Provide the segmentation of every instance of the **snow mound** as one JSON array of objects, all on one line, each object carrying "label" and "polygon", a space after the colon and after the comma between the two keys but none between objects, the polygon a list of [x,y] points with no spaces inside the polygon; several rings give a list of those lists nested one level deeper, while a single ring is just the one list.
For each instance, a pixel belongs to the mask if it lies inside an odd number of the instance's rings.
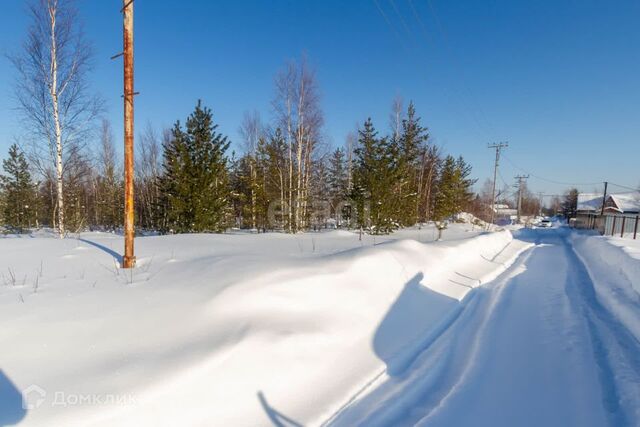
[{"label": "snow mound", "polygon": [[[24,425],[106,426],[187,425],[268,426],[286,421],[315,426],[331,419],[344,404],[357,396],[372,379],[386,372],[396,375],[407,369],[417,355],[450,322],[460,308],[460,301],[474,288],[498,276],[529,244],[514,240],[509,231],[465,235],[454,227],[444,233],[456,240],[423,244],[414,240],[384,241],[375,245],[334,252],[348,242],[340,233],[321,233],[311,242],[308,235],[191,235],[138,238],[139,267],[130,273],[114,269],[113,247],[120,247],[121,237],[89,235],[77,241],[49,239],[7,239],[3,244],[12,249],[3,270],[10,270],[20,279],[24,271],[25,283],[0,286],[0,342],[3,373],[21,390],[34,384],[48,392],[42,405],[26,413]],[[98,396],[85,405],[53,405],[56,396],[72,404],[72,396]],[[324,251],[324,255],[308,256],[310,250]]]}]

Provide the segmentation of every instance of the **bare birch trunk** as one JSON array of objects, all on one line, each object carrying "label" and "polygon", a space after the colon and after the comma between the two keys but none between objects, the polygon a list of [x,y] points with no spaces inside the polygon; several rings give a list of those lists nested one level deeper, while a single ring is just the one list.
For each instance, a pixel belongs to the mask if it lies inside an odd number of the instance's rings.
[{"label": "bare birch trunk", "polygon": [[49,91],[51,97],[54,123],[55,139],[56,148],[55,152],[56,172],[56,184],[57,196],[56,201],[58,212],[58,229],[59,237],[63,239],[65,232],[64,215],[63,178],[63,158],[62,135],[62,129],[60,123],[60,119],[58,97],[58,77],[57,54],[56,29],[57,3],[49,4],[49,12],[51,31],[51,84]]},{"label": "bare birch trunk", "polygon": [[305,134],[304,111],[305,79],[304,81],[304,68],[302,68],[300,72],[301,72],[297,111],[298,113],[296,158],[297,162],[296,197],[295,222],[296,231],[300,230],[301,226],[301,220],[300,215],[301,209],[303,178],[303,165],[304,159],[303,155]]},{"label": "bare birch trunk", "polygon": [[287,94],[287,136],[289,172],[289,192],[288,215],[288,224],[289,232],[292,233],[293,201],[293,162],[292,141],[291,134],[292,136],[291,121],[291,101],[290,94]]}]

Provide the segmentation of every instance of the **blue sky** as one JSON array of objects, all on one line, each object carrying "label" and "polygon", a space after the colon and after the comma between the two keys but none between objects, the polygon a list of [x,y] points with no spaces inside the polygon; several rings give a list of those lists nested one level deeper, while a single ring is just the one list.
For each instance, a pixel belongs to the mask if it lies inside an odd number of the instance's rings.
[{"label": "blue sky", "polygon": [[[212,109],[221,131],[239,143],[238,127],[245,111],[257,109],[265,120],[271,119],[270,101],[273,95],[273,76],[286,61],[305,53],[318,76],[326,120],[325,133],[329,144],[342,145],[347,133],[370,115],[379,129],[386,131],[391,103],[396,95],[415,102],[419,114],[437,143],[454,156],[461,154],[474,166],[474,174],[481,182],[492,174],[493,155],[486,143],[507,140],[510,144],[500,171],[506,183],[513,184],[513,176],[524,171],[537,175],[529,180],[530,189],[550,194],[563,191],[567,186],[550,182],[592,183],[607,180],[632,187],[640,184],[639,167],[640,101],[640,1],[551,0],[539,1],[490,0],[486,1],[403,0],[321,1],[282,1],[136,0],[136,89],[142,93],[136,100],[136,127],[140,131],[148,121],[157,127],[166,127],[188,115],[199,97]],[[95,66],[91,77],[92,88],[107,100],[108,114],[120,143],[122,63],[108,58],[121,50],[122,24],[119,1],[78,0],[87,36],[95,45]],[[14,74],[8,61],[0,57],[0,158],[21,130],[11,97]],[[7,53],[19,48],[28,24],[23,0],[5,0],[0,18],[0,50]],[[591,184],[578,187],[587,192],[599,187]]]}]

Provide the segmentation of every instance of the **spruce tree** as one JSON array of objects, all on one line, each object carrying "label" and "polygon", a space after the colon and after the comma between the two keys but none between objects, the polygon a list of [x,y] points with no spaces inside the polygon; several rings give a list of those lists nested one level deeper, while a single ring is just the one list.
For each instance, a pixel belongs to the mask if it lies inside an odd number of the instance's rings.
[{"label": "spruce tree", "polygon": [[449,155],[444,159],[438,179],[433,218],[436,221],[441,221],[448,218],[455,213],[456,195],[456,168],[455,159]]},{"label": "spruce tree", "polygon": [[287,194],[290,187],[289,178],[287,171],[288,164],[287,159],[288,149],[285,137],[280,128],[277,128],[264,144],[259,146],[260,155],[262,159],[261,168],[263,191],[263,198],[266,228],[278,228],[284,230],[289,227],[287,211]]},{"label": "spruce tree", "polygon": [[6,174],[0,175],[0,185],[4,194],[4,220],[6,225],[10,227],[16,228],[20,231],[25,228],[35,225],[36,200],[35,193],[35,187],[32,180],[27,161],[24,154],[16,144],[12,144],[9,150],[7,159],[3,160],[3,169]]},{"label": "spruce tree", "polygon": [[434,220],[439,221],[449,218],[453,215],[459,213],[469,205],[472,200],[473,196],[471,188],[476,181],[469,178],[471,171],[471,166],[466,163],[462,157],[456,159],[449,154],[444,160],[437,183],[437,190],[434,211]]},{"label": "spruce tree", "polygon": [[339,227],[341,224],[342,218],[344,213],[340,211],[347,196],[348,188],[348,180],[347,171],[345,163],[345,153],[341,148],[337,148],[332,154],[329,160],[328,173],[328,185],[329,201],[333,215],[334,215]]},{"label": "spruce tree", "polygon": [[329,169],[326,158],[322,157],[312,162],[311,191],[312,189],[311,208],[308,214],[308,223],[312,226],[314,230],[321,228],[326,228],[328,219],[331,217],[331,210],[330,193],[331,195]]},{"label": "spruce tree", "polygon": [[369,118],[365,123],[363,129],[359,131],[359,147],[355,150],[356,162],[353,179],[352,199],[355,203],[358,225],[367,228],[374,234],[388,233],[400,226],[394,216],[394,208],[390,201],[393,196],[395,176],[393,158],[394,160],[394,149],[389,139],[385,137],[379,138],[371,120]]},{"label": "spruce tree", "polygon": [[216,132],[217,126],[213,123],[211,110],[205,107],[198,101],[194,111],[187,120],[184,131],[179,121],[174,126],[171,139],[164,147],[164,174],[161,180],[162,191],[167,211],[167,227],[174,232],[219,232],[224,230],[228,224],[230,197],[226,152],[229,146],[227,138]]},{"label": "spruce tree", "polygon": [[393,194],[397,220],[404,226],[414,225],[418,221],[419,197],[421,189],[420,174],[421,162],[429,135],[426,129],[420,123],[420,118],[416,116],[415,106],[412,101],[408,106],[407,117],[402,122],[402,132],[397,142],[397,153],[396,190]]},{"label": "spruce tree", "polygon": [[[253,228],[255,219],[255,227],[257,230],[266,228],[266,219],[265,192],[262,155],[264,151],[262,147],[265,142],[261,139],[258,144],[258,148],[253,156],[247,153],[238,159],[233,158],[230,169],[230,185],[232,198],[233,212],[236,226],[243,228]],[[252,200],[256,203],[254,207]]]},{"label": "spruce tree", "polygon": [[477,181],[477,179],[470,179],[472,168],[468,163],[467,164],[461,155],[456,161],[456,192],[455,207],[456,213],[467,210],[474,198],[474,192],[472,191],[472,187]]}]

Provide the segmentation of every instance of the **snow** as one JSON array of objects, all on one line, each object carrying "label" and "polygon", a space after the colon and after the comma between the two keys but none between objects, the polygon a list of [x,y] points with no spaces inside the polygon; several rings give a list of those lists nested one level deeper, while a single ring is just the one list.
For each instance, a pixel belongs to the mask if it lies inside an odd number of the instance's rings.
[{"label": "snow", "polygon": [[571,236],[576,251],[585,264],[590,276],[593,281],[597,297],[635,336],[640,342],[640,241],[626,238],[600,236],[584,233],[575,232]]},{"label": "snow", "polygon": [[[198,425],[261,426],[284,425],[380,426],[519,425],[638,425],[640,369],[640,243],[626,239],[604,238],[559,227],[486,232],[471,224],[453,223],[438,242],[434,225],[401,230],[389,236],[362,235],[342,230],[292,235],[274,233],[250,234],[151,236],[137,239],[138,268],[127,272],[116,266],[122,237],[105,233],[86,233],[60,241],[43,232],[33,236],[0,238],[0,349],[0,425],[19,422],[20,426],[133,426]],[[30,390],[31,409],[21,409],[20,392]]]},{"label": "snow", "polygon": [[433,242],[438,233],[433,226],[402,230],[390,236],[371,236],[341,231],[292,235],[276,234],[184,235],[137,238],[138,268],[129,272],[117,269],[114,257],[123,240],[119,236],[103,233],[86,233],[63,241],[43,235],[1,239],[3,281],[0,285],[0,366],[17,391],[35,384],[48,394],[39,408],[26,411],[22,425],[226,425],[243,426],[270,425],[271,419],[281,413],[302,424],[319,424],[353,396],[373,374],[383,371],[402,371],[416,354],[459,308],[461,299],[473,288],[494,278],[526,244],[514,243],[508,231],[485,233],[470,224],[452,224],[444,233],[444,242]]},{"label": "snow", "polygon": [[602,205],[603,195],[595,193],[579,193],[577,199],[577,211],[581,212],[593,212],[600,209]]},{"label": "snow", "polygon": [[636,213],[640,212],[640,192],[635,192],[612,194],[610,197],[613,202],[618,209],[614,209],[623,213]]},{"label": "snow", "polygon": [[343,409],[333,422],[332,426],[456,426],[475,425],[506,426],[600,426],[604,425],[635,426],[640,422],[640,407],[638,388],[640,381],[640,344],[609,310],[601,304],[594,292],[595,283],[574,251],[567,228],[548,229],[522,230],[516,234],[516,239],[534,243],[535,247],[523,253],[507,272],[494,281],[471,292],[464,300],[460,312],[433,342],[422,350],[411,365],[402,373],[381,375],[369,389]]}]

